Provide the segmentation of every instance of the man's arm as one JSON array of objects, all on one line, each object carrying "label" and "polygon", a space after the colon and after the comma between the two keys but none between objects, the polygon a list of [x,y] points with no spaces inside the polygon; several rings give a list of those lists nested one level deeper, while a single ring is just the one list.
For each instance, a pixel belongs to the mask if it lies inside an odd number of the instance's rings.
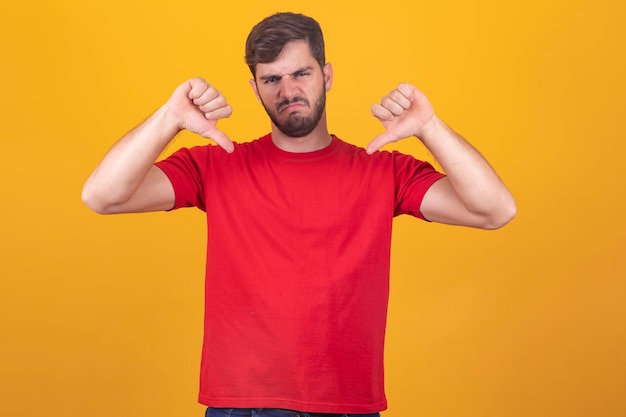
[{"label": "man's arm", "polygon": [[372,114],[380,120],[385,128],[385,132],[373,139],[366,150],[371,153],[388,143],[412,136],[417,136],[433,155],[448,176],[434,183],[424,196],[420,210],[426,219],[437,222],[488,229],[494,229],[504,226],[515,216],[517,210],[515,200],[495,171],[477,150],[436,116],[426,96],[410,84],[400,84],[396,89],[382,99],[381,103],[372,106]]},{"label": "man's arm", "polygon": [[230,116],[232,109],[221,93],[198,77],[181,84],[174,92],[168,101],[143,123],[128,133],[113,146],[85,183],[82,193],[82,199],[92,210],[104,214],[155,211],[171,209],[174,205],[175,199],[174,191],[168,178],[154,163],[160,154],[180,130],[185,129],[214,140],[228,152],[232,152],[233,144],[225,134],[216,128],[216,124],[219,119]]}]

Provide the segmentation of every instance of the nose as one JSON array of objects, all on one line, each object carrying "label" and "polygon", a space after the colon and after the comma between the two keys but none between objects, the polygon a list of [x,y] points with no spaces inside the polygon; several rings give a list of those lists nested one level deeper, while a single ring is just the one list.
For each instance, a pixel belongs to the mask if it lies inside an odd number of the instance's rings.
[{"label": "nose", "polygon": [[297,95],[298,89],[297,84],[292,77],[288,76],[286,76],[282,78],[281,92],[282,96],[287,97],[285,98],[290,98],[296,95]]}]

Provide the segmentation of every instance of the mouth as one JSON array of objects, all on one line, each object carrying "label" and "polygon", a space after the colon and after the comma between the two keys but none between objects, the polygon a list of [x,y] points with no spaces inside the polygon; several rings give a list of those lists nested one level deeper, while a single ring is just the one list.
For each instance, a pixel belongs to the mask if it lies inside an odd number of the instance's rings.
[{"label": "mouth", "polygon": [[297,97],[289,101],[287,101],[281,102],[278,106],[278,112],[281,113],[286,112],[284,111],[296,110],[302,107],[308,107],[308,102],[307,100],[302,98]]}]

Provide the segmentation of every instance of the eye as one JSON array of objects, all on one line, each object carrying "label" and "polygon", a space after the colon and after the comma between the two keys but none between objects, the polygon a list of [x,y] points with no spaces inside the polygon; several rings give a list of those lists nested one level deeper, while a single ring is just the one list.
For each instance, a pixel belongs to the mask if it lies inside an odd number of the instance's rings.
[{"label": "eye", "polygon": [[307,71],[301,71],[297,73],[296,72],[296,77],[299,78],[305,77],[309,75],[309,72]]},{"label": "eye", "polygon": [[280,77],[276,76],[270,76],[264,79],[264,84],[273,84],[277,83],[280,79]]}]

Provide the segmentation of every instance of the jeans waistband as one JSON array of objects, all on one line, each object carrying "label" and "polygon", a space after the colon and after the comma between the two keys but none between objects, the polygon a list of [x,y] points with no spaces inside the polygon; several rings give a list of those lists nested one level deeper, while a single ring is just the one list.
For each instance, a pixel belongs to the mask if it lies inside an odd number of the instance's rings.
[{"label": "jeans waistband", "polygon": [[206,411],[205,417],[380,417],[380,413],[362,414],[343,414],[321,413],[313,413],[282,409],[262,408],[213,408],[209,407]]}]

